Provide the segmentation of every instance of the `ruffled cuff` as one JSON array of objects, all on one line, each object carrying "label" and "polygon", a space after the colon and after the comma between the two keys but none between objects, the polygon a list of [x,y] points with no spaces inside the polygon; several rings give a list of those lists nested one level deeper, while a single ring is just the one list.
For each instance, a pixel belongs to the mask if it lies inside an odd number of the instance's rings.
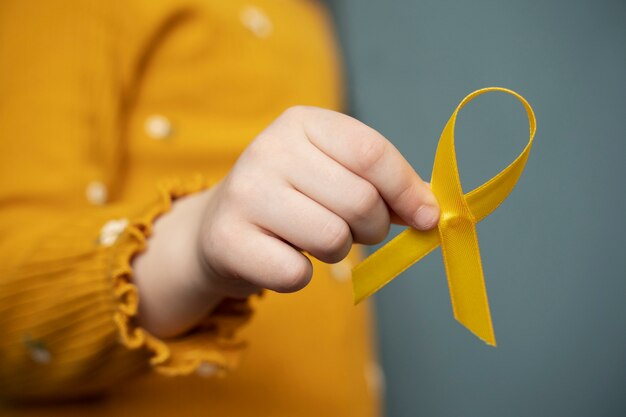
[{"label": "ruffled cuff", "polygon": [[146,249],[148,237],[151,235],[153,223],[157,217],[170,210],[172,201],[183,196],[201,191],[211,186],[203,177],[199,176],[187,183],[176,180],[168,180],[160,184],[158,201],[128,224],[115,243],[112,269],[113,289],[117,303],[113,318],[119,331],[120,343],[131,350],[144,349],[149,355],[149,362],[156,372],[167,376],[185,375],[195,372],[202,375],[222,375],[236,367],[241,353],[245,346],[245,342],[236,336],[236,331],[250,318],[252,311],[249,299],[226,299],[198,325],[183,336],[169,339],[159,339],[137,324],[136,318],[139,300],[138,289],[132,282],[133,272],[131,265],[132,257]]}]

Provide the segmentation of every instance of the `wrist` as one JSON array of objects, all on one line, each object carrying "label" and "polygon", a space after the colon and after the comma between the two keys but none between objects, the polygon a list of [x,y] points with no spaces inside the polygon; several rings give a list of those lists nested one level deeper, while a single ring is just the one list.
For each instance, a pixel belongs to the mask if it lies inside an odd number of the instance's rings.
[{"label": "wrist", "polygon": [[211,292],[206,274],[198,256],[197,238],[207,202],[210,197],[211,190],[202,192],[181,198],[173,202],[171,210],[156,220],[145,252],[133,259],[134,281],[139,291],[139,310],[137,318],[140,325],[158,337],[172,337],[182,333],[195,325],[222,301],[222,295]]}]

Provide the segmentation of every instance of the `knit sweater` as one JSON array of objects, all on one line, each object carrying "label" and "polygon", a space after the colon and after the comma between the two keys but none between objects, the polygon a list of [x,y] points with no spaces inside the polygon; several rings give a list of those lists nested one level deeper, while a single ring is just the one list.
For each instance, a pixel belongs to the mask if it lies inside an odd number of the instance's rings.
[{"label": "knit sweater", "polygon": [[149,248],[153,221],[169,210],[174,199],[206,189],[225,175],[245,146],[288,106],[303,104],[341,110],[342,102],[339,61],[325,9],[313,0],[260,0],[254,3],[237,0],[3,0],[0,4],[0,376],[0,415],[182,416],[376,416],[380,373],[375,361],[368,304],[353,307],[349,281],[350,267],[360,257],[356,250],[342,263],[331,266],[314,260],[314,278],[308,287],[296,294],[267,293],[247,300],[227,299],[200,324],[182,336],[161,340],[136,324],[138,292],[133,282],[132,257]]}]

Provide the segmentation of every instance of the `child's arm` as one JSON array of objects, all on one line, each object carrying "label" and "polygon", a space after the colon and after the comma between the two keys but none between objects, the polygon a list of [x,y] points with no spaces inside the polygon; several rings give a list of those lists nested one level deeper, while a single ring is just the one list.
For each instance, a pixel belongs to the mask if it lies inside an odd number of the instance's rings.
[{"label": "child's arm", "polygon": [[123,172],[129,131],[124,118],[129,116],[128,103],[141,53],[161,37],[160,26],[171,14],[162,8],[176,2],[148,2],[150,15],[138,15],[137,2],[95,1],[6,1],[0,2],[0,398],[21,399],[79,397],[121,384],[133,374],[152,369],[167,374],[190,374],[205,360],[220,370],[233,366],[242,347],[230,335],[251,314],[243,302],[230,302],[209,318],[213,325],[173,341],[158,340],[134,323],[136,300],[129,259],[144,248],[154,219],[169,210],[173,199],[202,190],[208,186],[203,180],[178,178],[168,183],[148,179],[128,193]]}]

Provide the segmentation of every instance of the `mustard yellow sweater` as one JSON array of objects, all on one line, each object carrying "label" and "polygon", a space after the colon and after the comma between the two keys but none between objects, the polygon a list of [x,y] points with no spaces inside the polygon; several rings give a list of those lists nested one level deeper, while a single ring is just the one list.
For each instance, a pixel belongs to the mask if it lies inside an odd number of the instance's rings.
[{"label": "mustard yellow sweater", "polygon": [[342,101],[337,54],[324,9],[313,0],[91,0],[3,0],[0,4],[0,360],[0,415],[180,416],[376,416],[379,373],[373,352],[367,306],[351,306],[350,263],[357,261],[357,253],[334,267],[316,262],[314,280],[304,291],[289,295],[270,293],[247,301],[227,300],[188,335],[159,341],[135,323],[138,299],[131,266],[132,256],[148,247],[153,220],[170,208],[172,199],[202,190],[224,176],[248,142],[287,107],[302,104],[340,109]]}]

